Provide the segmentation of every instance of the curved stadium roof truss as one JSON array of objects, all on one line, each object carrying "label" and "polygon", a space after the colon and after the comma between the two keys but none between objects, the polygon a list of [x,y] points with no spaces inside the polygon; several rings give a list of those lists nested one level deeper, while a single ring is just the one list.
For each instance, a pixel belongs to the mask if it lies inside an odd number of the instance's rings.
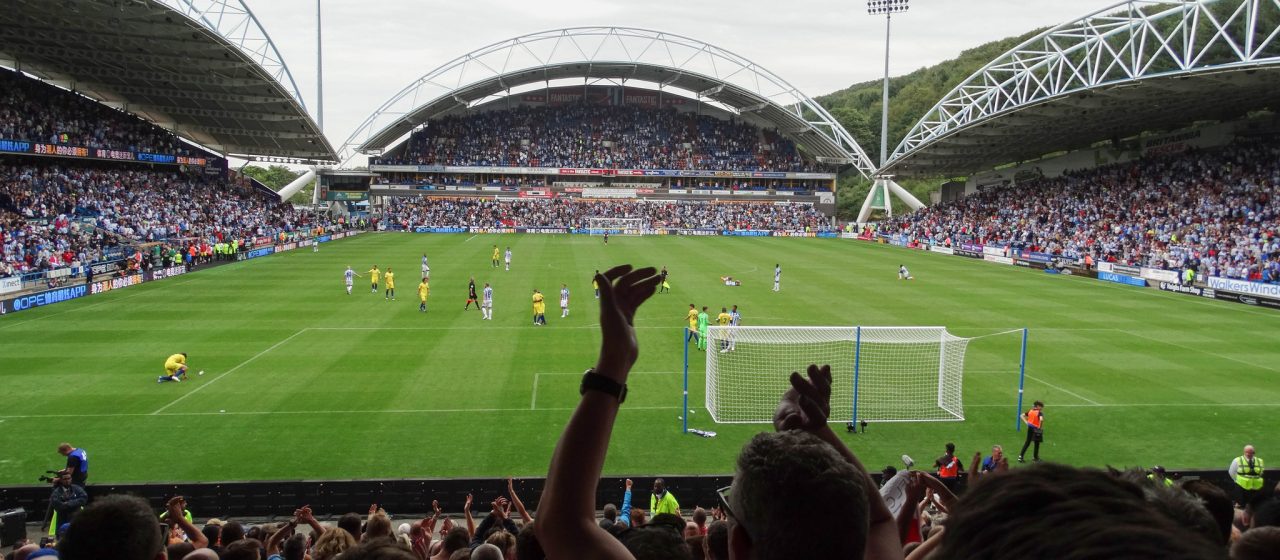
[{"label": "curved stadium roof truss", "polygon": [[[992,61],[961,83],[925,114],[894,151],[887,168],[933,168],[938,171],[965,172],[963,161],[991,165],[1019,158],[1040,156],[1054,149],[1015,140],[1006,146],[990,138],[999,134],[994,130],[983,133],[972,130],[1031,107],[1044,105],[1036,127],[1042,136],[1047,119],[1067,128],[1078,127],[1084,134],[1059,149],[1125,134],[1141,133],[1143,124],[1179,126],[1190,123],[1173,121],[1181,111],[1212,118],[1222,111],[1259,108],[1278,99],[1275,66],[1280,64],[1280,0],[1130,0],[1043,32]],[[1008,149],[1006,161],[991,160],[1001,149]],[[1085,119],[1063,117],[1090,114],[1088,109],[1096,109]],[[1136,89],[1126,96],[1125,87]],[[1019,153],[1019,143],[1028,147]]]},{"label": "curved stadium roof truss", "polygon": [[781,78],[746,58],[694,39],[650,30],[615,27],[579,27],[535,33],[495,43],[457,58],[421,76],[377,109],[346,141],[339,155],[346,162],[359,153],[378,153],[394,145],[416,128],[436,117],[484,103],[526,85],[573,78],[620,82],[632,80],[688,92],[707,103],[769,123],[825,164],[852,165],[867,175],[874,167],[862,149],[826,110]]}]

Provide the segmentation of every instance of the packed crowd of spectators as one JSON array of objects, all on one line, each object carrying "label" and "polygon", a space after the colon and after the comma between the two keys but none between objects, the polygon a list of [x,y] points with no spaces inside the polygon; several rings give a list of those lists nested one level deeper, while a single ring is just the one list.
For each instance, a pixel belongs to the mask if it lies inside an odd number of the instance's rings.
[{"label": "packed crowd of spectators", "polygon": [[211,244],[238,239],[285,234],[310,227],[308,214],[294,211],[291,205],[272,200],[233,182],[202,175],[124,166],[85,165],[42,161],[35,163],[0,162],[0,276],[73,267],[120,255],[125,248],[138,244],[165,241],[177,246],[197,241]]},{"label": "packed crowd of spectators", "polygon": [[763,130],[748,123],[669,109],[649,109],[632,106],[605,106],[582,104],[551,107],[522,107],[440,118],[412,135],[402,152],[375,160],[374,164],[518,167],[558,167],[583,168],[766,171],[812,171],[812,165],[801,157],[794,144],[775,131]]},{"label": "packed crowd of spectators", "polygon": [[919,241],[1005,245],[1103,262],[1171,269],[1193,268],[1205,275],[1280,283],[1280,139],[1263,140],[1243,141],[1218,149],[1159,156],[995,188],[880,223],[879,233],[904,235]]},{"label": "packed crowd of spectators", "polygon": [[24,76],[18,72],[0,68],[0,139],[28,141],[38,143],[177,155],[205,155],[197,150],[189,149],[173,134],[136,117],[81,96]]},{"label": "packed crowd of spectators", "polygon": [[619,502],[597,510],[599,481],[620,409],[626,406],[626,382],[641,349],[632,323],[636,312],[663,280],[657,269],[623,265],[598,274],[602,346],[595,366],[585,374],[577,404],[556,444],[536,511],[527,510],[511,478],[498,496],[480,496],[487,512],[478,524],[472,512],[477,500],[467,494],[458,521],[444,514],[440,502],[422,503],[427,518],[396,519],[375,504],[363,515],[348,512],[331,524],[322,523],[308,505],[299,506],[285,522],[250,526],[235,520],[209,520],[197,527],[190,512],[198,507],[180,496],[169,499],[160,511],[141,498],[119,495],[99,496],[81,511],[82,493],[60,487],[73,484],[71,474],[62,472],[52,500],[71,521],[52,544],[15,546],[14,559],[121,560],[191,559],[196,560],[542,560],[595,559],[682,560],[850,558],[872,560],[1078,558],[1129,558],[1266,560],[1280,550],[1280,500],[1266,492],[1254,492],[1238,511],[1226,491],[1200,478],[1175,481],[1157,466],[1151,472],[1090,469],[1047,463],[1012,469],[1002,453],[982,462],[975,456],[968,486],[948,483],[941,466],[938,477],[921,471],[885,472],[881,487],[829,423],[833,377],[829,367],[813,365],[790,376],[790,388],[779,396],[772,427],[746,440],[734,463],[732,485],[719,490],[711,508],[689,508],[661,478],[654,479],[646,494],[626,479]]},{"label": "packed crowd of spectators", "polygon": [[715,203],[692,201],[597,200],[572,198],[503,200],[472,198],[417,197],[402,199],[391,199],[384,210],[383,223],[408,229],[415,227],[470,227],[493,228],[525,227],[588,228],[592,218],[639,218],[649,228],[811,231],[825,231],[831,228],[830,221],[811,204],[735,203]]}]

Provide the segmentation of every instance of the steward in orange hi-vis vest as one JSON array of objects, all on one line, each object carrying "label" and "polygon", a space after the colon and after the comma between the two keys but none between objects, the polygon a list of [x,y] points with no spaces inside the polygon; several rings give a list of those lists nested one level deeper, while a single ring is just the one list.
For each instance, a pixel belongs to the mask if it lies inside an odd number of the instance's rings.
[{"label": "steward in orange hi-vis vest", "polygon": [[1028,448],[1034,444],[1034,449],[1033,453],[1034,461],[1039,462],[1040,458],[1039,454],[1040,446],[1043,440],[1043,410],[1044,404],[1040,401],[1035,401],[1032,408],[1021,415],[1021,420],[1027,425],[1027,436],[1018,459],[1020,463],[1025,462],[1024,456]]}]

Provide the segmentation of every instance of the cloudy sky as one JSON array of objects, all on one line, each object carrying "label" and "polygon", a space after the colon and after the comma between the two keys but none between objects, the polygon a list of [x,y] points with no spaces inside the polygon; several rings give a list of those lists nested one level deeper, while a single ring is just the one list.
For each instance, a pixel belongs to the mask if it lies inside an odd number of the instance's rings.
[{"label": "cloudy sky", "polygon": [[[867,16],[865,1],[801,0],[647,0],[459,0],[324,0],[325,131],[336,149],[373,110],[412,81],[441,64],[490,43],[533,32],[582,25],[611,25],[647,28],[689,36],[739,54],[776,73],[812,97],[883,75],[884,18]],[[1117,0],[912,0],[909,12],[894,17],[891,73],[897,75],[953,58],[962,50],[993,40],[1068,21],[1114,4]],[[279,48],[312,111],[316,97],[315,0],[245,0]]]}]

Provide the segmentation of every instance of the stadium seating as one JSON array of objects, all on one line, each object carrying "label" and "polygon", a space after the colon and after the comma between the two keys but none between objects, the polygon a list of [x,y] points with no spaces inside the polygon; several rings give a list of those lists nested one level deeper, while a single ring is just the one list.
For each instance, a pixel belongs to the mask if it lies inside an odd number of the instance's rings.
[{"label": "stadium seating", "polygon": [[814,171],[813,166],[801,157],[794,144],[775,131],[763,130],[747,123],[667,109],[663,110],[611,106],[573,105],[556,107],[521,107],[438,119],[412,136],[402,151],[376,160],[372,164],[448,165],[453,166],[645,169],[763,171]]},{"label": "stadium seating", "polygon": [[307,228],[311,216],[225,180],[167,170],[114,165],[94,165],[42,160],[18,164],[0,161],[0,276],[70,267],[100,261],[138,243],[165,241],[185,244],[277,235]]},{"label": "stadium seating", "polygon": [[591,218],[642,218],[652,228],[739,230],[825,231],[831,228],[829,220],[810,204],[777,205],[770,203],[747,203],[717,204],[693,201],[671,202],[641,202],[629,200],[546,199],[498,200],[475,198],[442,198],[420,197],[415,199],[391,199],[384,214],[386,223],[406,229],[418,226],[500,228],[524,227],[587,228]]},{"label": "stadium seating", "polygon": [[1248,141],[1210,151],[1194,151],[1068,173],[1061,177],[1037,179],[988,190],[955,201],[934,206],[880,224],[879,233],[904,236],[922,242],[1003,245],[1083,258],[1087,253],[1096,261],[1171,269],[1194,268],[1207,275],[1275,283],[1280,281],[1280,140]]},{"label": "stadium seating", "polygon": [[17,140],[60,145],[179,155],[206,154],[186,145],[171,133],[126,113],[111,108],[84,97],[24,76],[17,72],[0,68],[0,139]]}]

